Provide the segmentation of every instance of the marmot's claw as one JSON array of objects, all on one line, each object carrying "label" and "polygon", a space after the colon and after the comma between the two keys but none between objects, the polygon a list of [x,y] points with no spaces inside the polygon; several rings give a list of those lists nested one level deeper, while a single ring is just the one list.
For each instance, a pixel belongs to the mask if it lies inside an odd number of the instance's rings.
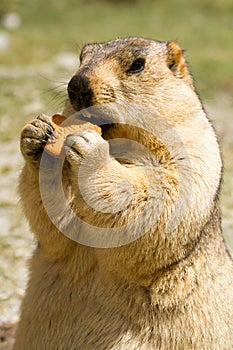
[{"label": "marmot's claw", "polygon": [[46,138],[44,139],[48,139],[46,140],[51,139],[52,139],[52,140],[56,138],[57,138],[55,133],[52,129],[52,132],[49,128],[46,133],[45,131],[45,134]]},{"label": "marmot's claw", "polygon": [[53,131],[53,125],[51,119],[47,116],[43,114],[42,114],[38,116],[37,119],[38,120],[39,120],[48,124],[51,128]]},{"label": "marmot's claw", "polygon": [[21,133],[21,151],[25,158],[33,160],[38,159],[38,155],[43,151],[43,145],[47,143],[48,140],[56,138],[56,135],[49,117],[45,116],[46,115],[42,115],[37,118],[33,120],[28,124],[24,127]]}]

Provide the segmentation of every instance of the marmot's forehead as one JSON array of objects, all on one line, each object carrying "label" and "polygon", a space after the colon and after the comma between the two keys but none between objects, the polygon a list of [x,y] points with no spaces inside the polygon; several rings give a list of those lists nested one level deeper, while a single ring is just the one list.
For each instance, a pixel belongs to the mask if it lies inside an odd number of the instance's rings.
[{"label": "marmot's forehead", "polygon": [[126,37],[128,38],[123,38],[105,42],[97,43],[91,43],[84,46],[81,53],[80,58],[82,59],[86,57],[92,58],[110,57],[114,58],[118,58],[122,55],[139,56],[137,55],[151,53],[152,51],[159,52],[163,51],[166,45],[166,42],[161,42],[161,41],[144,38],[138,37]]}]

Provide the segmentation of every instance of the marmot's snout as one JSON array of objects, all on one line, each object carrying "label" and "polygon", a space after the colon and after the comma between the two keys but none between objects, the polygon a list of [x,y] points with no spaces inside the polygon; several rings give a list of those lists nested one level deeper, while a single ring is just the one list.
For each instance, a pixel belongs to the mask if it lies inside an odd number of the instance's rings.
[{"label": "marmot's snout", "polygon": [[91,88],[90,87],[90,82],[87,76],[81,72],[73,76],[69,83],[67,88],[69,96],[70,101],[74,109],[78,111],[85,108],[89,107],[91,105],[91,101],[93,96],[93,92]]}]

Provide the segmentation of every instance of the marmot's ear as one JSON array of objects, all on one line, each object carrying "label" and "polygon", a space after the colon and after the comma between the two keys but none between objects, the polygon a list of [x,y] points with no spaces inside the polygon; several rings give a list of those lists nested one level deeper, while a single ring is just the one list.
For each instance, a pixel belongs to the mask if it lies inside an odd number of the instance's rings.
[{"label": "marmot's ear", "polygon": [[182,50],[178,44],[174,42],[167,42],[167,62],[168,68],[172,71],[174,75],[178,78],[184,79],[187,83],[193,87],[193,83],[187,67],[185,59],[183,55],[183,51]]}]

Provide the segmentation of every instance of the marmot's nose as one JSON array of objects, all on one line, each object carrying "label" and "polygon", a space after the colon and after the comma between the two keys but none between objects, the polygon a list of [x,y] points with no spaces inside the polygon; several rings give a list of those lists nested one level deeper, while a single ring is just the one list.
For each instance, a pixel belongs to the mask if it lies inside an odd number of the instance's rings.
[{"label": "marmot's nose", "polygon": [[91,105],[91,101],[93,96],[93,93],[90,87],[90,82],[88,78],[83,74],[78,74],[74,76],[73,76],[69,83],[67,88],[70,101],[74,109],[77,110],[83,109],[88,107]]}]

